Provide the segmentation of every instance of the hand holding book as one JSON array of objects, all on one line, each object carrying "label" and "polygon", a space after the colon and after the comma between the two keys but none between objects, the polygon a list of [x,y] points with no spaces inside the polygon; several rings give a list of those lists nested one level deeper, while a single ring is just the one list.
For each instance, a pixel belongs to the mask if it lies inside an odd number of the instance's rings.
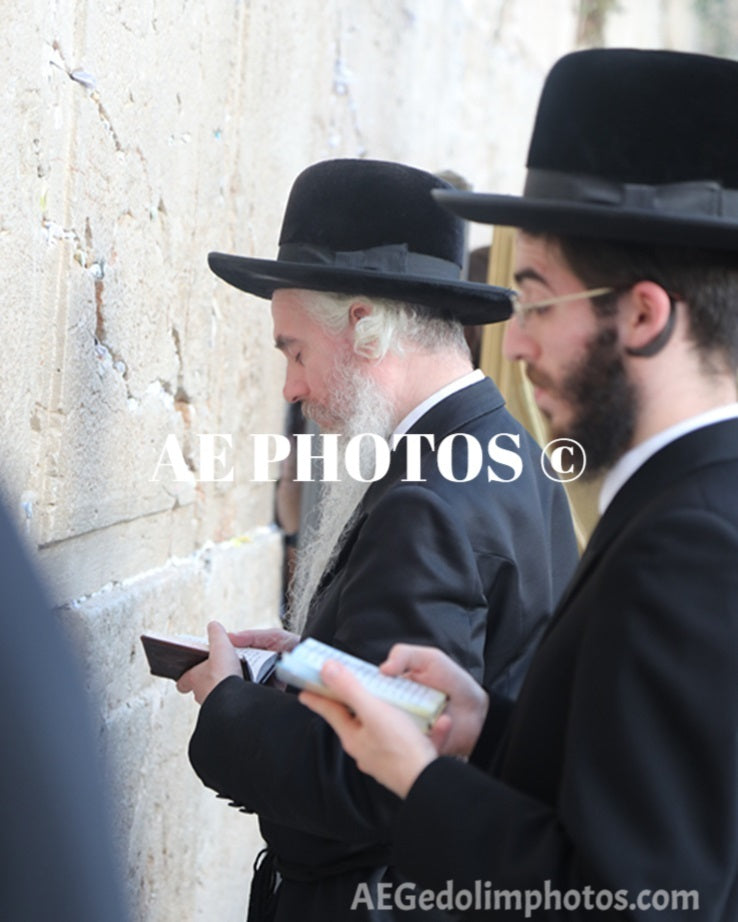
[{"label": "hand holding book", "polygon": [[[301,691],[300,700],[327,721],[337,734],[345,751],[354,759],[361,770],[372,776],[400,797],[405,797],[416,779],[426,766],[437,757],[438,752],[432,740],[407,713],[373,695],[346,666],[335,661],[330,661],[321,669],[321,679],[330,691],[331,697],[311,691]],[[442,726],[447,719],[442,714],[436,722]]]},{"label": "hand holding book", "polygon": [[[182,693],[192,692],[197,702],[202,704],[215,687],[230,676],[249,677],[248,660],[254,655],[260,658],[268,654],[272,659],[270,665],[274,664],[278,655],[271,651],[257,651],[247,654],[244,647],[237,652],[222,625],[211,621],[208,625],[208,637],[207,642],[197,638],[191,639],[163,638],[174,643],[175,650],[171,648],[161,657],[163,646],[150,639],[141,638],[147,648],[156,651],[153,665],[149,659],[154,673],[173,678],[178,671],[177,688]],[[263,664],[255,676],[263,683],[269,677]]]},{"label": "hand holding book", "polygon": [[[244,678],[261,683],[267,682],[275,670],[278,678],[288,684],[329,696],[334,694],[321,680],[321,668],[327,660],[336,660],[346,666],[373,695],[405,711],[423,731],[428,731],[446,704],[446,694],[404,677],[383,674],[376,666],[311,638],[297,644],[295,636],[281,630],[249,631],[228,635],[220,624],[213,622],[208,626],[208,639],[185,635],[169,636],[148,632],[141,636],[152,674],[176,680],[178,689],[183,692],[193,691],[200,704],[216,684],[229,675],[239,675],[239,663]],[[233,646],[231,639],[238,641],[250,640],[271,648]],[[195,668],[206,662],[208,667]]]},{"label": "hand holding book", "polygon": [[300,695],[301,701],[328,721],[339,736],[346,751],[356,760],[359,767],[401,797],[405,796],[420,773],[438,754],[468,755],[475,744],[484,721],[489,703],[487,695],[468,674],[442,652],[433,648],[400,644],[393,648],[387,660],[380,668],[384,674],[412,676],[434,684],[448,694],[448,705],[425,736],[403,713],[369,693],[357,678],[337,662],[330,662],[321,669],[321,678],[335,700],[307,691]]},{"label": "hand holding book", "polygon": [[398,675],[394,676],[383,674],[379,667],[309,637],[282,657],[276,668],[277,676],[285,683],[331,697],[335,697],[332,691],[322,680],[321,669],[328,660],[339,662],[349,670],[371,694],[405,711],[423,731],[427,731],[442,711],[446,703],[446,694]]},{"label": "hand holding book", "polygon": [[[144,632],[141,637],[152,675],[179,680],[184,673],[208,658],[210,650],[207,639],[188,635],[165,635],[152,632]],[[235,647],[236,654],[241,661],[244,678],[259,683],[265,682],[272,674],[278,658],[278,653],[271,650],[248,647]]]}]

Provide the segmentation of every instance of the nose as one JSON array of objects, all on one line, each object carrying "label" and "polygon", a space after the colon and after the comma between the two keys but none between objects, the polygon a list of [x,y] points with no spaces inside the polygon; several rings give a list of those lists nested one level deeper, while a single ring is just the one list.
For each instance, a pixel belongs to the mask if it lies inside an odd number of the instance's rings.
[{"label": "nose", "polygon": [[519,360],[528,361],[535,359],[540,351],[535,341],[520,324],[517,318],[513,317],[506,324],[502,346],[505,357],[511,361]]},{"label": "nose", "polygon": [[294,403],[304,400],[307,396],[309,392],[304,376],[300,371],[300,368],[290,363],[285,374],[285,381],[283,389],[283,395],[286,401],[290,403]]}]

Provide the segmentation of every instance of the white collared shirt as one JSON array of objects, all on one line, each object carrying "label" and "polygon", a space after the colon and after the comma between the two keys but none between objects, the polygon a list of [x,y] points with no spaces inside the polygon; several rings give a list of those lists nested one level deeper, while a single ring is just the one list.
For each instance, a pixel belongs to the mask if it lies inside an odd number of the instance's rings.
[{"label": "white collared shirt", "polygon": [[599,497],[599,507],[600,515],[604,512],[619,491],[635,472],[653,455],[667,445],[684,435],[715,423],[738,417],[738,402],[717,407],[682,421],[658,433],[626,452],[608,472],[604,478]]},{"label": "white collared shirt", "polygon": [[477,369],[453,381],[432,394],[407,414],[398,424],[392,435],[406,434],[414,424],[427,412],[434,406],[452,394],[483,380],[485,376],[481,370]]}]

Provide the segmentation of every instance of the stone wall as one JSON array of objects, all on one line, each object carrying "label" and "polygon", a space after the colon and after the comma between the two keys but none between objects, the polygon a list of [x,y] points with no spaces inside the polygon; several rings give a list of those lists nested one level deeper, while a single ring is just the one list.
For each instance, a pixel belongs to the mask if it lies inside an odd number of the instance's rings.
[{"label": "stone wall", "polygon": [[[83,657],[109,771],[121,860],[136,920],[241,920],[258,834],[253,820],[228,809],[201,785],[189,768],[185,750],[197,708],[168,682],[148,676],[137,636],[142,629],[201,633],[212,616],[233,628],[278,622],[282,539],[273,523],[273,485],[250,482],[249,433],[282,431],[281,359],[272,346],[269,307],[218,282],[204,262],[210,248],[262,256],[274,255],[282,210],[293,178],[309,163],[337,155],[397,159],[434,171],[452,168],[480,189],[517,190],[522,182],[525,151],[540,85],[553,59],[576,46],[584,21],[574,0],[106,0],[5,0],[0,45],[4,67],[0,113],[0,267],[4,304],[0,319],[0,378],[3,493],[40,561],[55,605]],[[589,24],[604,43],[688,47],[700,39],[690,5],[678,0],[623,0]],[[234,482],[199,483],[198,434],[230,433]],[[152,477],[168,433],[176,433],[194,482]],[[474,228],[471,240],[488,241],[488,228]]]}]

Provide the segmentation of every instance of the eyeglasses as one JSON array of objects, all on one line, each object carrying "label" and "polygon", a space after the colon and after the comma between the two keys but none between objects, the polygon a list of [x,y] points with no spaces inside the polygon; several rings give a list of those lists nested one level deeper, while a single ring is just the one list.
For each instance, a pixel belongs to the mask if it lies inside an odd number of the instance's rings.
[{"label": "eyeglasses", "polygon": [[513,292],[510,298],[514,315],[517,319],[520,326],[524,327],[530,314],[540,312],[549,307],[561,303],[589,298],[593,298],[614,292],[616,289],[612,287],[602,287],[558,296],[534,302],[522,303],[519,292]]}]

